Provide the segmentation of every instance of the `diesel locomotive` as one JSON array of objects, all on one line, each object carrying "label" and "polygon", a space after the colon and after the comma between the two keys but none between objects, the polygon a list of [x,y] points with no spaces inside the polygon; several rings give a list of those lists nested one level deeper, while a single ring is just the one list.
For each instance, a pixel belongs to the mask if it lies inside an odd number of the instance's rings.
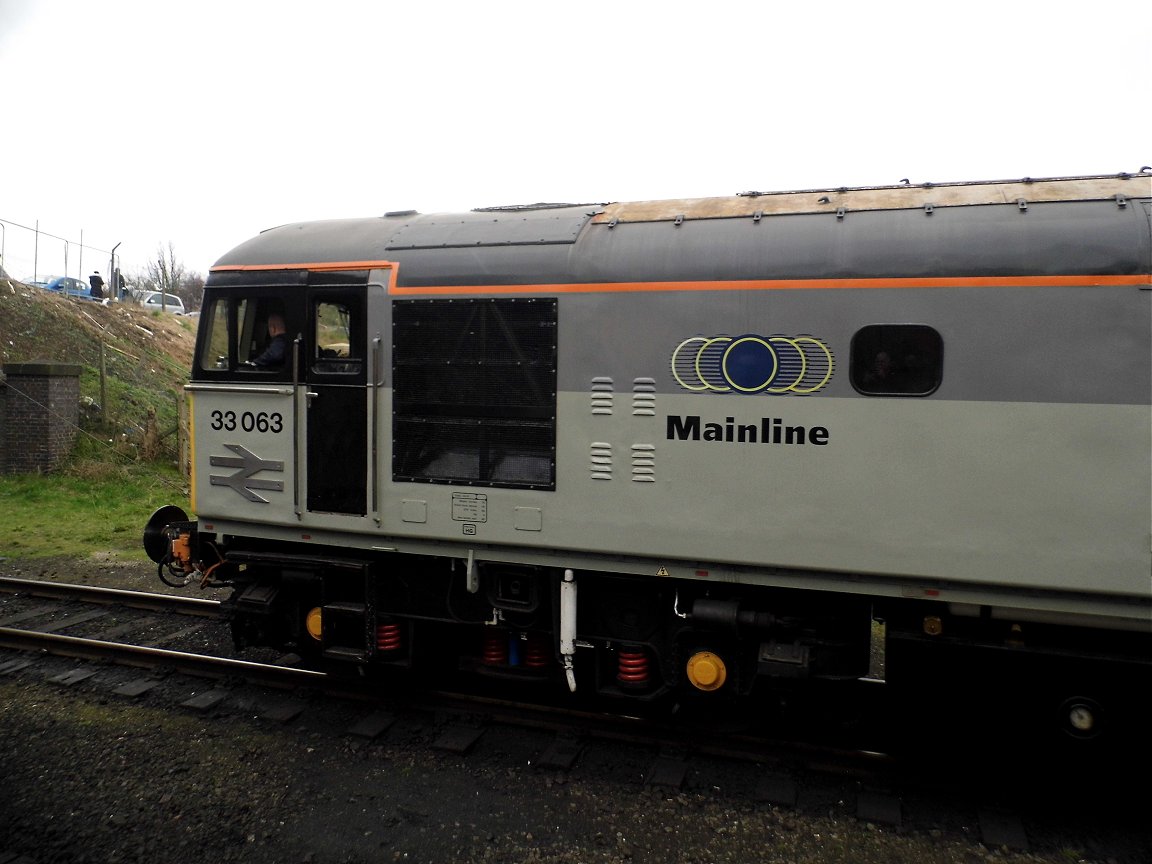
[{"label": "diesel locomotive", "polygon": [[1049,708],[1052,726],[1088,738],[1139,705],[1152,659],[1152,174],[827,189],[632,203],[492,207],[459,214],[388,213],[378,217],[288,224],[264,232],[221,257],[207,280],[189,385],[192,520],[176,506],[155,512],[143,540],[165,581],[229,586],[228,613],[236,643],[287,649],[314,663],[364,674],[466,675],[507,688],[588,695],[620,705],[692,699],[720,703],[771,694],[984,676],[994,669]]}]

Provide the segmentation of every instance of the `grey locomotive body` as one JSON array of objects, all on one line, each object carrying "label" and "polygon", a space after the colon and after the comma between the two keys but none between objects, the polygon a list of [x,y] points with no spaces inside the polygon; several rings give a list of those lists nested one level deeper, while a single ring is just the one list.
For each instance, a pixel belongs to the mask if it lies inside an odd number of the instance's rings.
[{"label": "grey locomotive body", "polygon": [[[145,541],[165,569],[230,582],[237,640],[286,646],[353,667],[469,668],[515,680],[553,681],[623,699],[746,694],[799,683],[901,677],[925,651],[1008,652],[1031,663],[1068,662],[1146,675],[1152,607],[1152,251],[1149,176],[818,191],[601,206],[547,206],[297,224],[269,230],[222,257],[208,278],[189,396],[193,421],[193,523],[172,510],[154,518]],[[259,363],[270,316],[284,320],[290,345],[280,365]],[[1079,697],[1063,707],[1071,731],[1094,732],[1094,703]]]}]

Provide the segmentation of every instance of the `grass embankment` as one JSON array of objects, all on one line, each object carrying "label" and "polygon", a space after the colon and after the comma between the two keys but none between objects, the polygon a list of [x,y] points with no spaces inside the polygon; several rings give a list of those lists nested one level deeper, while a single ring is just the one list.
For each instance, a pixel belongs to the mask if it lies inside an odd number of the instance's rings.
[{"label": "grass embankment", "polygon": [[[187,487],[177,468],[177,412],[193,351],[194,327],[190,319],[144,311],[129,304],[101,305],[62,297],[0,279],[0,363],[48,361],[79,364],[82,407],[75,448],[68,461],[48,475],[0,475],[0,557],[32,558],[105,554],[131,559],[144,558],[140,542],[144,525],[155,507],[172,503],[187,509]],[[101,352],[104,358],[104,405],[101,400]]]},{"label": "grass embankment", "polygon": [[0,557],[29,558],[60,556],[84,558],[96,553],[109,553],[118,558],[145,560],[141,539],[147,518],[157,507],[173,503],[187,509],[188,503],[182,480],[175,468],[152,464],[120,466],[105,463],[81,462],[53,475],[0,475]]}]

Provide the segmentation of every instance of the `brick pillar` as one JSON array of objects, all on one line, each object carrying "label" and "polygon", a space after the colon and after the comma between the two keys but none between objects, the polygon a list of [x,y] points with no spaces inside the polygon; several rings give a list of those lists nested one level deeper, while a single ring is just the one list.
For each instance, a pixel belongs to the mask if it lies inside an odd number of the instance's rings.
[{"label": "brick pillar", "polygon": [[79,416],[79,380],[81,366],[73,364],[40,362],[3,364],[7,383],[2,434],[5,440],[0,447],[4,460],[1,467],[8,473],[50,472],[71,452],[78,426]]}]

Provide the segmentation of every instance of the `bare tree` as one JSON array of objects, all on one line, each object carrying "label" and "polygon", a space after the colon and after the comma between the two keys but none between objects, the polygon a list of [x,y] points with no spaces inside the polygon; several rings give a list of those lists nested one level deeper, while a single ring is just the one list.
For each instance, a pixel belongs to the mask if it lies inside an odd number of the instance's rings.
[{"label": "bare tree", "polygon": [[155,285],[157,290],[167,294],[176,294],[185,277],[184,265],[177,259],[173,244],[169,242],[166,250],[162,247],[158,248],[155,260],[147,264],[147,275],[150,282]]},{"label": "bare tree", "polygon": [[190,311],[200,310],[202,304],[205,280],[200,273],[191,273],[186,275],[181,285],[178,292],[185,304],[186,309]]},{"label": "bare tree", "polygon": [[133,288],[139,291],[157,291],[167,295],[179,296],[189,311],[199,309],[203,297],[204,277],[198,273],[188,272],[177,256],[173,245],[170,241],[166,247],[158,247],[155,258],[147,264],[143,272],[136,275],[130,280]]}]

